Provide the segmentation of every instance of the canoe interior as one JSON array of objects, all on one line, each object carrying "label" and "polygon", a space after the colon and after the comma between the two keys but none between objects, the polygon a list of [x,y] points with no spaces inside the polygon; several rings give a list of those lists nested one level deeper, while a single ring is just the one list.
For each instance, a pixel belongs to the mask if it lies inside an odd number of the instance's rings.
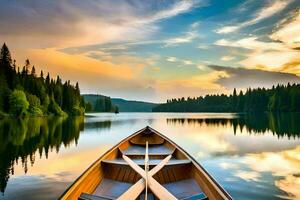
[{"label": "canoe interior", "polygon": [[[146,127],[123,140],[117,145],[107,152],[85,171],[62,196],[61,199],[79,199],[83,200],[92,199],[98,200],[109,199],[117,199],[142,177],[132,169],[122,157],[122,155],[126,155],[144,169],[145,147],[146,141],[148,141],[149,147],[149,168],[150,170],[163,160],[167,155],[173,155],[170,161],[159,171],[152,177],[157,181],[173,195],[178,199],[217,199],[232,199],[220,185],[196,162],[183,150],[174,143],[150,127]],[[159,199],[159,196],[156,196],[148,189],[148,199]],[[144,192],[137,198],[144,199]]]}]

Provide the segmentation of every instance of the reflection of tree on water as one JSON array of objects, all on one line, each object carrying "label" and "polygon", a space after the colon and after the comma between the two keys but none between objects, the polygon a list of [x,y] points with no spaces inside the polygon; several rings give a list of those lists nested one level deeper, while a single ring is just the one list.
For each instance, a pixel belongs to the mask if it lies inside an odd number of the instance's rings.
[{"label": "reflection of tree on water", "polygon": [[16,120],[17,119],[8,119],[0,120],[0,186],[1,192],[4,192],[10,173],[14,175],[14,165],[19,163],[20,159],[25,173],[28,171],[28,161],[33,166],[37,149],[41,158],[44,151],[46,158],[48,157],[48,152],[54,149],[58,152],[61,145],[67,146],[74,142],[77,144],[79,137],[80,131],[83,130],[84,124],[84,117],[68,118],[63,118],[53,117],[51,118],[28,118]]},{"label": "reflection of tree on water", "polygon": [[90,130],[96,129],[96,130],[100,131],[108,129],[110,129],[111,125],[112,122],[109,120],[105,121],[101,121],[91,122],[85,122],[84,128]]},{"label": "reflection of tree on water", "polygon": [[194,118],[185,119],[177,118],[167,119],[167,123],[184,124],[192,124],[218,126],[225,126],[232,125],[235,135],[237,130],[241,132],[245,129],[250,133],[264,134],[268,131],[272,132],[275,135],[279,137],[287,136],[289,139],[290,137],[299,138],[300,136],[300,113],[285,113],[281,114],[267,113],[269,114],[243,115],[238,118],[231,118],[233,119],[228,118],[212,119],[208,118],[204,119]]}]

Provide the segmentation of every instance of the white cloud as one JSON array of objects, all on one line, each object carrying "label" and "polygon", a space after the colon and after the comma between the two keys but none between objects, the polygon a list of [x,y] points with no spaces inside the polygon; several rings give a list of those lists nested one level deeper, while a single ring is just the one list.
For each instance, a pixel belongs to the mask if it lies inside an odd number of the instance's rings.
[{"label": "white cloud", "polygon": [[202,49],[209,49],[209,46],[207,45],[203,45],[201,44],[197,46],[197,48]]},{"label": "white cloud", "polygon": [[236,58],[232,56],[222,56],[221,59],[223,61],[230,61]]},{"label": "white cloud", "polygon": [[175,57],[167,57],[167,59],[166,60],[170,62],[176,62],[177,60],[177,58]]},{"label": "white cloud", "polygon": [[267,42],[259,41],[258,38],[253,36],[254,37],[241,38],[243,39],[235,40],[231,40],[223,39],[217,40],[214,44],[219,46],[223,46],[234,47],[243,48],[253,50],[289,50],[280,43],[276,42]]},{"label": "white cloud", "polygon": [[198,64],[197,67],[199,70],[203,70],[207,68],[207,66],[202,64]]},{"label": "white cloud", "polygon": [[188,60],[183,60],[183,63],[186,65],[193,65],[194,63],[192,61]]},{"label": "white cloud", "polygon": [[144,19],[140,19],[139,22],[142,23],[150,23],[167,18],[169,18],[175,16],[179,14],[184,13],[192,9],[198,2],[198,1],[193,0],[190,0],[186,1],[180,1],[175,4],[170,8],[160,11],[149,17]]},{"label": "white cloud", "polygon": [[270,36],[271,39],[275,40],[279,40],[287,44],[292,46],[297,45],[299,46],[300,38],[300,10],[299,10],[293,15],[291,20],[284,20],[283,24],[279,26],[279,29],[272,34]]},{"label": "white cloud", "polygon": [[183,36],[171,38],[164,41],[165,44],[164,47],[175,46],[179,44],[188,43],[192,42],[195,39],[199,37],[199,34],[197,32],[193,31],[188,31],[190,32],[186,32]]},{"label": "white cloud", "polygon": [[238,63],[248,68],[256,68],[269,71],[285,72],[300,75],[300,63],[299,59],[300,55],[299,51],[291,49],[286,43],[274,42],[266,42],[260,41],[255,37],[247,37],[249,38],[244,38],[235,41],[231,40],[221,39],[215,42],[215,45],[242,48],[250,50],[250,52],[244,55],[248,57]]},{"label": "white cloud", "polygon": [[191,28],[195,29],[199,27],[200,23],[201,22],[195,22],[191,24]]},{"label": "white cloud", "polygon": [[215,32],[220,34],[224,34],[229,33],[236,31],[241,28],[255,24],[278,13],[284,9],[292,0],[275,0],[277,1],[272,1],[272,3],[267,5],[261,9],[256,13],[255,14],[252,19],[236,25],[225,26],[216,30]]},{"label": "white cloud", "polygon": [[[156,1],[146,2],[141,2],[117,1],[118,7],[111,1],[98,1],[70,3],[69,1],[45,1],[32,0],[32,3],[19,2],[19,3],[8,1],[6,6],[0,6],[0,25],[7,28],[0,31],[0,36],[1,40],[18,47],[33,48],[66,48],[72,46],[82,46],[118,42],[134,42],[144,40],[159,30],[156,22],[187,12],[195,7],[200,5],[198,0],[178,1],[161,3],[159,7],[158,6],[152,7],[157,3]],[[19,13],[15,16],[13,13]]]},{"label": "white cloud", "polygon": [[[288,68],[284,69],[284,65],[297,59],[300,55],[298,52],[294,51],[287,51],[283,52],[277,51],[269,51],[261,52],[255,51],[247,55],[247,58],[241,61],[240,64],[249,68],[259,68],[265,70],[273,71],[290,72],[288,71],[289,69]],[[296,74],[300,75],[300,64],[299,62],[298,66],[299,67],[295,66],[294,67],[299,69],[294,69]]]},{"label": "white cloud", "polygon": [[300,37],[300,10],[298,10],[277,24],[277,27],[269,37],[271,39],[275,41],[262,41],[254,36],[243,38],[236,40],[232,40],[222,39],[218,40],[213,44],[220,46],[234,47],[247,49],[251,51],[243,55],[247,57],[238,63],[248,68],[254,68],[269,71],[292,73],[300,76],[300,52],[294,48],[299,47]]},{"label": "white cloud", "polygon": [[241,27],[237,26],[226,26],[222,28],[216,30],[215,32],[221,34],[226,33],[230,33],[235,31],[239,29]]}]

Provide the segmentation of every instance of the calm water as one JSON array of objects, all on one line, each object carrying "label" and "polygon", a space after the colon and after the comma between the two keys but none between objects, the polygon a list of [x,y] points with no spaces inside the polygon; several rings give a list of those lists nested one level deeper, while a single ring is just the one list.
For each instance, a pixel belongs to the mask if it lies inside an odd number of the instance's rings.
[{"label": "calm water", "polygon": [[0,120],[0,188],[2,193],[0,199],[55,199],[95,160],[103,153],[123,138],[147,125],[151,126],[169,137],[185,149],[208,170],[235,199],[300,199],[300,114],[241,116],[233,114],[214,114],[204,113],[200,114],[122,113],[117,115],[113,114],[92,114],[84,118],[32,118],[21,120],[14,120],[10,119]]}]

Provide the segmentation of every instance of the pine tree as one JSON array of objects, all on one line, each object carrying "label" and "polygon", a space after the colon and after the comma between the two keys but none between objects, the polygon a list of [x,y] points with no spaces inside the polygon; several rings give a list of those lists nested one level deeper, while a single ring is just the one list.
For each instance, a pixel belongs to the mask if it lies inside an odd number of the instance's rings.
[{"label": "pine tree", "polygon": [[30,63],[29,59],[26,59],[25,62],[25,70],[27,76],[29,73]]},{"label": "pine tree", "polygon": [[44,75],[42,69],[40,73],[40,77],[43,81],[44,79]]},{"label": "pine tree", "polygon": [[4,43],[1,49],[0,60],[1,63],[1,67],[4,67],[11,66],[12,60],[10,52],[6,44]]},{"label": "pine tree", "polygon": [[34,66],[33,65],[31,72],[31,74],[34,78],[36,75],[36,71]]}]

